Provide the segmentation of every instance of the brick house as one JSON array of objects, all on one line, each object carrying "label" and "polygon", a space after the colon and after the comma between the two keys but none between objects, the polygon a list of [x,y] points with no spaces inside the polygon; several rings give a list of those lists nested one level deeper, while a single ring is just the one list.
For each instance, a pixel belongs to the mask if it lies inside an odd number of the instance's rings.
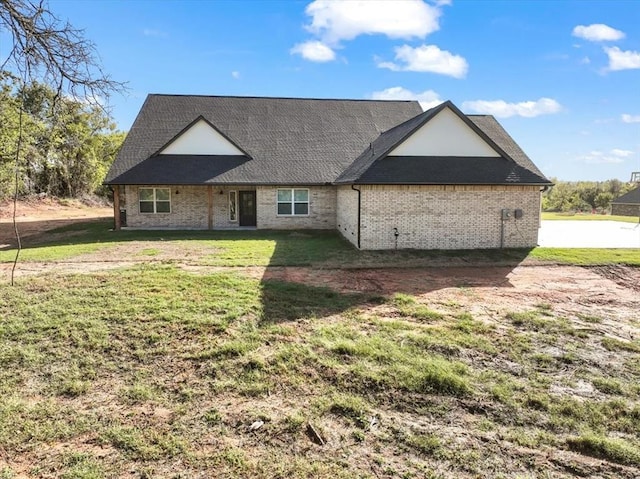
[{"label": "brick house", "polygon": [[612,208],[611,215],[630,216],[636,216],[640,217],[640,186],[619,197],[612,201]]},{"label": "brick house", "polygon": [[463,249],[536,246],[538,234],[541,190],[551,184],[492,116],[464,114],[449,101],[423,112],[417,101],[341,100],[169,95],[148,96],[104,182],[114,189],[115,228],[250,229],[335,229],[359,249],[417,248],[422,249]]}]

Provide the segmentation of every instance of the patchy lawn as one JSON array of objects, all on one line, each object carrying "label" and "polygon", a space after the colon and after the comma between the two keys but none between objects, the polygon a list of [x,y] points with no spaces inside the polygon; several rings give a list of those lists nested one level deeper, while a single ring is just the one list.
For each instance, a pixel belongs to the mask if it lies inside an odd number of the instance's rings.
[{"label": "patchy lawn", "polygon": [[550,266],[438,269],[326,270],[307,267],[215,270],[204,266],[185,270],[175,265],[144,264],[85,274],[43,274],[20,277],[15,287],[0,287],[0,477],[212,477],[449,477],[598,477],[635,478],[640,470],[640,333],[638,292],[628,287],[639,279],[637,268],[606,268],[628,278],[627,284],[596,269]]},{"label": "patchy lawn", "polygon": [[[15,287],[0,283],[0,478],[222,477],[363,478],[592,477],[636,479],[640,473],[640,267],[640,250],[525,250],[457,252],[409,251],[359,252],[334,233],[278,232],[109,231],[110,223],[101,221],[68,225],[26,239]],[[15,249],[0,250],[2,271],[7,272]]]},{"label": "patchy lawn", "polygon": [[[227,267],[248,266],[311,266],[325,268],[399,267],[469,265],[517,265],[525,261],[589,265],[615,264],[640,265],[640,249],[609,249],[549,248],[462,251],[421,251],[417,250],[379,251],[358,251],[334,231],[320,232],[290,231],[111,231],[111,221],[93,221],[76,223],[31,236],[25,241],[20,255],[21,261],[35,263],[67,262],[80,263],[119,263],[123,265],[153,262]],[[14,261],[15,247],[0,248],[0,264]]]}]

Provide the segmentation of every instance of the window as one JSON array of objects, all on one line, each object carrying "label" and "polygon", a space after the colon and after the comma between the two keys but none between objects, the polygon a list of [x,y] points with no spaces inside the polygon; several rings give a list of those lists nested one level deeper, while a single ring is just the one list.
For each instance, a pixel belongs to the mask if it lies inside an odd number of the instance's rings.
[{"label": "window", "polygon": [[171,211],[170,188],[139,188],[139,207],[140,213],[170,213]]},{"label": "window", "polygon": [[229,191],[229,221],[233,222],[237,221],[237,192],[235,191]]},{"label": "window", "polygon": [[309,189],[277,189],[277,214],[280,216],[305,216],[309,214]]}]

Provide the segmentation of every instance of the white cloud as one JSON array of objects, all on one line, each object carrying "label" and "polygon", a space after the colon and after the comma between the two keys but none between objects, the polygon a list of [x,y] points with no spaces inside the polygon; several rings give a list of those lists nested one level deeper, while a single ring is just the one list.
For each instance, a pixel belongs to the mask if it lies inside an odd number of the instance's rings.
[{"label": "white cloud", "polygon": [[447,51],[441,50],[436,45],[424,45],[414,48],[408,45],[404,45],[395,48],[395,58],[396,62],[378,62],[377,66],[380,68],[385,68],[395,71],[431,72],[451,76],[457,78],[464,78],[468,70],[468,65],[466,60],[461,56],[453,54]]},{"label": "white cloud", "polygon": [[295,45],[290,51],[291,54],[300,54],[304,59],[316,62],[324,62],[333,61],[336,56],[333,50],[325,44],[319,41],[309,41]]},{"label": "white cloud", "polygon": [[501,118],[506,118],[514,116],[519,116],[528,118],[548,114],[554,114],[562,111],[562,106],[556,100],[548,98],[541,98],[535,101],[528,101],[516,103],[509,103],[502,100],[487,101],[483,100],[467,101],[463,103],[463,109],[485,114],[489,114]]},{"label": "white cloud", "polygon": [[629,150],[615,149],[611,149],[611,154],[617,157],[626,158],[632,155],[633,155],[633,151]]},{"label": "white cloud", "polygon": [[616,47],[611,47],[609,48],[605,47],[604,50],[609,58],[609,63],[608,70],[613,71],[632,69],[640,69],[640,52],[630,51],[623,51]]},{"label": "white cloud", "polygon": [[640,123],[640,115],[621,114],[621,120],[625,123]]},{"label": "white cloud", "polygon": [[587,65],[591,63],[591,61],[589,57],[588,56],[584,56],[580,62],[582,64],[583,64]]},{"label": "white cloud", "polygon": [[584,155],[578,157],[577,161],[588,164],[616,164],[623,163],[625,158],[630,156],[634,153],[630,150],[612,149],[609,153],[596,150]]},{"label": "white cloud", "polygon": [[239,79],[240,77],[240,72],[238,71],[233,71],[232,70],[231,75],[234,79]]},{"label": "white cloud", "polygon": [[604,41],[614,41],[619,40],[625,37],[625,33],[621,31],[604,24],[593,24],[588,26],[580,25],[576,26],[572,31],[572,35],[586,40],[595,42]]},{"label": "white cloud", "polygon": [[439,29],[438,21],[442,11],[436,6],[430,5],[420,0],[407,0],[403,1],[385,0],[370,1],[366,0],[335,1],[331,0],[315,0],[306,7],[305,11],[307,15],[311,17],[311,23],[306,27],[309,31],[318,36],[326,43],[334,46],[343,40],[351,40],[363,34],[381,34],[391,38],[423,38],[427,35]]},{"label": "white cloud", "polygon": [[377,100],[412,100],[419,101],[420,104],[425,111],[438,105],[444,102],[436,92],[432,90],[426,90],[423,92],[414,92],[399,86],[391,87],[384,90],[372,92],[371,98]]}]

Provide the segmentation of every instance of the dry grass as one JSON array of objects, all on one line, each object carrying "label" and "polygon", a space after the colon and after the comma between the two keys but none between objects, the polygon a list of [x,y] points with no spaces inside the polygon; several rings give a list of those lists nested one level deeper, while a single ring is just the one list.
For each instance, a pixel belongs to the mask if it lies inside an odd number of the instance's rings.
[{"label": "dry grass", "polygon": [[[490,291],[470,285],[451,288],[451,299],[431,302],[420,295],[399,291],[395,294],[341,293],[325,287],[247,277],[240,272],[188,273],[167,264],[78,275],[42,275],[19,279],[17,287],[0,286],[0,451],[0,476],[91,478],[116,477],[208,477],[214,470],[219,477],[457,477],[572,477],[575,471],[607,477],[637,477],[640,427],[638,340],[611,337],[610,320],[556,308],[552,300],[527,307],[479,313]],[[640,325],[624,319],[622,302],[616,325],[640,335]],[[318,445],[308,433],[310,423],[326,444]],[[474,311],[459,302],[468,297]]]}]

